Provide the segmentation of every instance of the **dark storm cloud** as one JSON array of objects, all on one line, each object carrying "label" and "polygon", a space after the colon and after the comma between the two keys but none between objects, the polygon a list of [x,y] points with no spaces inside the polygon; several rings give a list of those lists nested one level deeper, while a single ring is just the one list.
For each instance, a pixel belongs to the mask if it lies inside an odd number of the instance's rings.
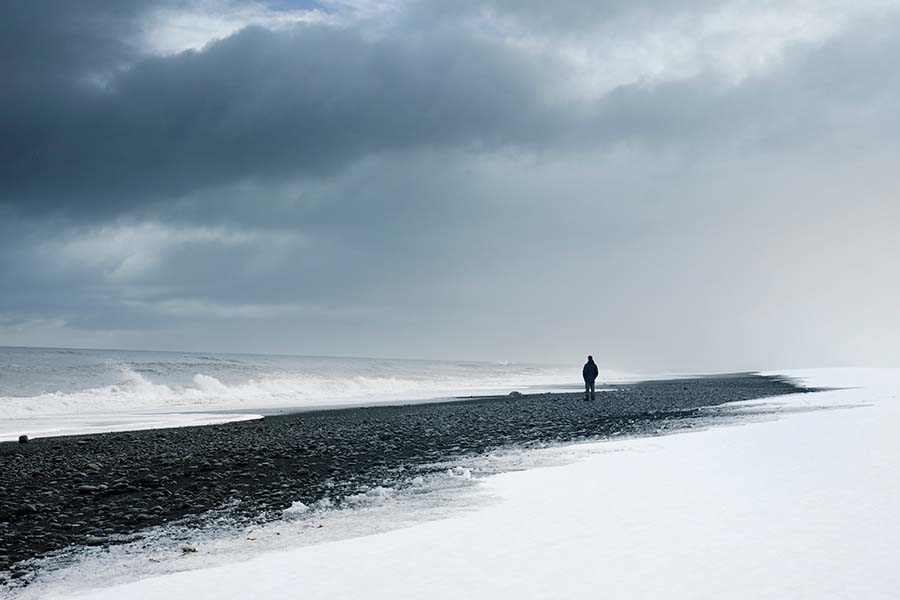
[{"label": "dark storm cloud", "polygon": [[[186,193],[198,188],[246,178],[264,179],[326,174],[367,153],[419,145],[493,145],[524,142],[547,134],[550,118],[541,106],[538,66],[490,42],[435,36],[369,40],[360,31],[316,25],[299,26],[286,32],[251,27],[200,51],[162,58],[140,58],[118,72],[113,67],[136,60],[126,44],[101,35],[119,14],[82,17],[79,11],[59,15],[47,10],[43,15],[50,23],[27,23],[46,30],[49,58],[33,58],[33,48],[8,48],[8,54],[29,56],[11,65],[11,97],[0,113],[0,193],[6,203],[33,206],[76,205],[79,211]],[[77,55],[60,64],[56,59],[73,45]],[[77,31],[57,39],[53,32],[77,25]]]},{"label": "dark storm cloud", "polygon": [[127,40],[135,35],[137,27],[136,19],[146,8],[147,2],[100,0],[87,0],[75,3],[46,0],[11,0],[3,5],[3,18],[0,22],[0,64],[3,70],[4,81],[12,84],[5,92],[23,94],[34,89],[51,90],[49,86],[76,83],[79,77],[113,68],[122,61],[132,59],[136,50]]},{"label": "dark storm cloud", "polygon": [[[149,202],[164,200],[242,180],[270,181],[327,176],[366,156],[415,148],[448,148],[483,152],[513,146],[536,152],[548,147],[565,152],[565,144],[592,145],[644,138],[688,140],[734,125],[731,113],[743,109],[740,90],[729,95],[712,93],[718,82],[701,78],[674,85],[626,87],[596,103],[571,104],[553,97],[571,83],[568,67],[552,57],[530,53],[466,27],[468,17],[482,14],[485,6],[418,3],[387,35],[356,27],[309,24],[276,31],[254,26],[199,50],[165,57],[143,57],[135,46],[137,23],[151,4],[96,2],[54,10],[39,3],[16,3],[6,6],[3,61],[7,91],[0,115],[0,202],[27,210],[64,209],[71,214],[120,213]],[[618,5],[571,2],[550,11],[545,4],[493,2],[492,11],[544,28],[547,16],[592,24],[623,11]],[[649,3],[630,7],[635,12],[661,8]]]},{"label": "dark storm cloud", "polygon": [[[26,210],[63,209],[71,214],[121,213],[144,204],[245,180],[269,182],[329,176],[366,156],[418,148],[447,148],[484,152],[510,146],[538,152],[628,141],[689,144],[728,135],[776,111],[795,111],[782,94],[772,94],[770,81],[748,83],[721,91],[721,83],[707,74],[674,83],[625,85],[593,103],[565,103],[551,97],[567,86],[567,66],[551,58],[528,53],[464,27],[466,16],[482,14],[487,8],[540,28],[549,18],[594,23],[624,11],[619,5],[570,2],[550,10],[546,4],[494,2],[489,5],[414,3],[415,29],[405,20],[387,35],[374,35],[364,28],[309,24],[276,31],[253,26],[199,50],[166,57],[142,57],[134,46],[136,23],[148,8],[140,3],[95,2],[51,10],[41,3],[14,3],[5,9],[3,63],[7,92],[0,111],[0,202]],[[662,8],[651,1],[629,7],[632,15],[652,9],[657,18]],[[693,12],[705,4],[690,3]]]},{"label": "dark storm cloud", "polygon": [[[4,163],[19,159],[23,167],[27,166],[24,155],[36,140],[49,135],[54,127],[78,121],[83,106],[79,99],[91,86],[90,81],[99,78],[107,78],[140,56],[132,42],[137,32],[137,19],[147,4],[141,2],[93,0],[75,3],[38,0],[13,0],[2,5],[0,16],[0,71],[3,81],[3,94],[0,103],[0,121],[3,137],[0,153]],[[14,170],[4,170],[4,177],[17,174]]]}]

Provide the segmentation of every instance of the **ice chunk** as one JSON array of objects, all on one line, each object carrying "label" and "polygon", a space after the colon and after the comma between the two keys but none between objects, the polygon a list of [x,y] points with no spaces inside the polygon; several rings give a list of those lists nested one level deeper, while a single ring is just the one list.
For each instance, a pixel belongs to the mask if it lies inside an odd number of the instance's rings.
[{"label": "ice chunk", "polygon": [[282,511],[282,518],[295,518],[304,514],[309,511],[309,507],[301,501],[295,501],[287,508]]}]

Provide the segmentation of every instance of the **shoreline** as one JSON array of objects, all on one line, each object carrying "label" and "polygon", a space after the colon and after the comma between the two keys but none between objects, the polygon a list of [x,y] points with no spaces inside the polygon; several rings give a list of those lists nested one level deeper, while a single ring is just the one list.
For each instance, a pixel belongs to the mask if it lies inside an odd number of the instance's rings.
[{"label": "shoreline", "polygon": [[21,578],[29,572],[21,563],[72,546],[110,544],[115,536],[137,534],[144,528],[187,519],[202,525],[206,514],[226,506],[236,519],[276,519],[294,500],[310,504],[327,497],[337,502],[366,486],[400,482],[415,468],[427,469],[429,464],[502,447],[572,442],[624,435],[652,435],[691,426],[703,417],[700,408],[744,400],[811,391],[776,377],[740,374],[735,376],[668,380],[614,386],[616,391],[599,394],[596,402],[583,402],[581,393],[569,393],[461,398],[449,402],[338,408],[270,416],[257,420],[205,426],[40,438],[26,444],[0,443],[0,578]]},{"label": "shoreline", "polygon": [[[278,406],[261,406],[240,408],[191,406],[175,407],[171,410],[124,413],[86,413],[76,417],[88,419],[94,424],[62,431],[59,426],[40,429],[41,419],[57,424],[61,416],[32,417],[25,426],[0,432],[0,444],[16,443],[20,435],[26,435],[30,441],[67,437],[103,435],[109,433],[123,433],[206,426],[234,423],[249,420],[257,420],[277,416],[379,407],[392,407],[428,404],[441,404],[481,399],[502,398],[516,394],[523,396],[576,393],[579,387],[572,384],[554,384],[529,387],[541,390],[520,392],[479,394],[456,396],[438,396],[422,398],[382,400],[374,402],[355,400],[344,402]],[[101,426],[96,422],[109,421]],[[62,415],[71,419],[74,415]]]}]

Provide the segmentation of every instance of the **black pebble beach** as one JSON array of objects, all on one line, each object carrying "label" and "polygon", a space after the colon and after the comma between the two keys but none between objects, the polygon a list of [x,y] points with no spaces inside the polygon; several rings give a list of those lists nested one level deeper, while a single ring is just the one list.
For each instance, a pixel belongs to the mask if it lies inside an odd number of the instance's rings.
[{"label": "black pebble beach", "polygon": [[401,481],[411,468],[427,469],[429,464],[513,445],[527,446],[626,435],[656,434],[687,426],[702,413],[699,407],[807,391],[777,378],[743,374],[738,375],[637,383],[598,393],[596,402],[584,402],[582,394],[548,394],[470,399],[451,402],[305,412],[231,424],[133,432],[32,439],[27,443],[0,443],[0,579],[16,578],[25,572],[22,562],[74,545],[104,545],[112,535],[138,533],[146,527],[187,519],[202,524],[204,514],[228,505],[237,519],[277,518],[295,500],[311,503],[328,496],[336,501],[365,487]]}]

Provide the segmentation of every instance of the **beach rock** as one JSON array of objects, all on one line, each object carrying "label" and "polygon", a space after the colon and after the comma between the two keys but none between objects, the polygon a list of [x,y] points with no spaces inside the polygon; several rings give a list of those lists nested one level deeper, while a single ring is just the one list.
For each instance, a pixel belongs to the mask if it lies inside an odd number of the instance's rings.
[{"label": "beach rock", "polygon": [[508,394],[508,396],[514,398],[519,398],[523,396],[524,395],[520,392],[516,391],[513,391]]},{"label": "beach rock", "polygon": [[84,543],[89,546],[98,546],[105,545],[109,543],[109,538],[105,536],[90,535],[85,538]]},{"label": "beach rock", "polygon": [[18,438],[18,443],[23,444],[28,443],[29,439],[27,435],[20,435]]}]

